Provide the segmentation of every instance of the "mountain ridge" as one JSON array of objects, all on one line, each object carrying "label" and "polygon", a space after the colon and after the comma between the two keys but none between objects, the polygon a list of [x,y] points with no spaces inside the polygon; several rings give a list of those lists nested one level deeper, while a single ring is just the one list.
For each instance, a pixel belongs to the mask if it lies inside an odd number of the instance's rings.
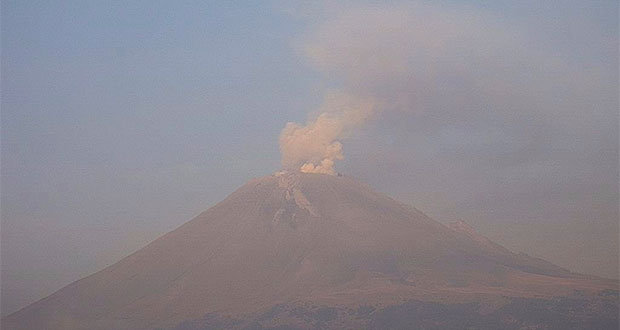
[{"label": "mountain ridge", "polygon": [[223,200],[186,223],[111,266],[71,284],[48,297],[4,318],[2,326],[6,329],[171,329],[190,320],[201,320],[207,315],[236,319],[252,319],[277,306],[328,306],[337,310],[358,308],[364,304],[383,309],[412,300],[428,303],[477,303],[485,309],[506,298],[549,299],[560,296],[573,296],[576,291],[591,297],[607,290],[617,290],[617,282],[573,273],[543,260],[512,252],[474,232],[463,223],[450,227],[435,221],[416,209],[377,192],[347,176],[290,172],[279,173],[251,180]]}]

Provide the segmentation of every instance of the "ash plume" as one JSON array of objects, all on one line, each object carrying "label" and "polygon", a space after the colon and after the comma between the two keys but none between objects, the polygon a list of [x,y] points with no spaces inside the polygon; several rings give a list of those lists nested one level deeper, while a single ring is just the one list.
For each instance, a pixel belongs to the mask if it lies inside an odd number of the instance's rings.
[{"label": "ash plume", "polygon": [[329,92],[322,105],[318,110],[318,116],[312,118],[304,125],[288,122],[280,134],[279,141],[282,158],[282,164],[285,169],[296,170],[307,173],[314,173],[335,174],[334,164],[336,160],[342,160],[344,156],[340,139],[345,138],[353,129],[362,125],[372,113],[374,106],[372,99],[358,97],[340,92]]},{"label": "ash plume", "polygon": [[[580,141],[588,142],[580,147],[585,152],[599,148],[593,137],[598,136],[609,144],[613,141],[604,137],[617,135],[617,126],[608,125],[617,114],[617,102],[605,96],[618,94],[609,89],[617,81],[609,72],[617,72],[613,67],[602,67],[596,63],[576,65],[552,45],[542,44],[526,29],[512,24],[493,12],[466,5],[444,6],[425,1],[387,4],[327,6],[324,12],[312,13],[313,25],[293,44],[309,65],[340,91],[327,96],[323,105],[306,123],[288,123],[279,137],[283,168],[309,172],[334,173],[334,163],[344,158],[342,142],[351,131],[368,122],[371,113],[406,127],[408,137],[429,141],[416,144],[405,154],[395,149],[389,152],[381,150],[380,140],[366,146],[379,159],[404,157],[424,167],[432,157],[457,151],[469,155],[475,160],[498,159],[508,155],[537,163],[551,155],[564,159],[556,151],[573,149],[571,134],[580,134]],[[594,132],[577,129],[583,123],[595,120],[585,108],[595,108],[602,109],[596,112],[604,131]],[[554,141],[547,151],[541,140]],[[617,43],[615,35],[612,41],[600,39],[610,45]],[[488,161],[488,166],[492,169],[496,161]]]},{"label": "ash plume", "polygon": [[[502,44],[515,38],[492,23],[482,15],[471,12],[446,12],[432,6],[418,5],[390,6],[362,7],[330,15],[300,39],[297,46],[311,66],[328,78],[338,82],[341,91],[328,93],[322,106],[305,124],[288,122],[280,134],[279,141],[283,168],[308,172],[335,174],[334,163],[344,158],[342,140],[354,129],[363,125],[372,113],[381,112],[429,112],[441,90],[448,89],[439,83],[458,81],[473,81],[478,86],[498,86],[497,81],[490,81],[484,72],[478,76],[466,69],[484,62],[486,72],[499,72],[504,61],[489,60],[489,44]],[[449,96],[460,101],[450,106],[458,108],[467,101],[467,93]],[[520,52],[513,47],[506,47],[512,55]],[[479,91],[482,96],[494,91]]]}]

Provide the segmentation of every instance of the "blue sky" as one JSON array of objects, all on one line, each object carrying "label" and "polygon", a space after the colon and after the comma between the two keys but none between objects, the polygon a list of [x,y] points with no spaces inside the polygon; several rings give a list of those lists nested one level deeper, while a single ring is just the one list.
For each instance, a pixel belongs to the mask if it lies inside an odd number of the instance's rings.
[{"label": "blue sky", "polygon": [[[354,89],[335,62],[319,69],[302,49],[308,42],[318,46],[342,29],[340,16],[360,10],[362,16],[378,7],[398,5],[363,2],[193,1],[2,1],[2,110],[1,114],[2,162],[2,313],[11,312],[113,262],[186,221],[226,196],[247,180],[279,170],[278,136],[287,121],[302,122],[321,102],[326,89],[337,87]],[[454,94],[435,90],[423,106],[445,110],[413,114],[405,112],[384,112],[344,143],[346,158],[337,168],[446,222],[461,218],[508,247],[544,257],[575,270],[605,276],[617,276],[618,178],[618,1],[448,1],[428,3],[435,14],[471,12],[494,21],[481,26],[524,36],[515,47],[528,50],[505,70],[519,89],[514,100],[461,99],[467,79],[447,75],[444,80]],[[366,75],[362,90],[404,90],[400,80],[373,83]],[[463,121],[449,110],[463,104]],[[539,64],[551,79],[535,76]],[[491,51],[502,48],[500,41],[488,46]],[[478,109],[499,108],[491,113]]]}]

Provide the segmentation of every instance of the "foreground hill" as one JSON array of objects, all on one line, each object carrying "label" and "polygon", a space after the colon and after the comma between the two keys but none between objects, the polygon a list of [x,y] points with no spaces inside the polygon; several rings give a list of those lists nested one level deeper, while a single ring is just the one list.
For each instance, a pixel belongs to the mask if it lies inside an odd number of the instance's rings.
[{"label": "foreground hill", "polygon": [[575,274],[543,260],[512,252],[475,233],[465,222],[444,226],[411,207],[398,202],[348,177],[284,172],[251,181],[199,216],[110,267],[74,283],[2,320],[2,330],[31,329],[130,329],[134,330],[159,329],[195,330],[202,329],[571,329],[618,329],[618,282]]}]

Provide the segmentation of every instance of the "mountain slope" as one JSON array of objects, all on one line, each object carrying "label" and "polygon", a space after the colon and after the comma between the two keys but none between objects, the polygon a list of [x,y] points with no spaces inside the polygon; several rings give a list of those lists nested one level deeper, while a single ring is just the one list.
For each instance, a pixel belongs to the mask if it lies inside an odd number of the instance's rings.
[{"label": "mountain slope", "polygon": [[366,306],[382,310],[411,301],[434,303],[475,303],[482,309],[496,310],[507,303],[504,297],[548,299],[580,293],[589,297],[617,289],[617,282],[578,275],[539,259],[513,253],[474,232],[463,223],[448,227],[429,218],[417,210],[376,192],[348,177],[297,173],[280,173],[251,181],[217,204],[194,219],[106,269],[76,282],[4,319],[2,329],[88,329],[223,328],[246,327],[259,316],[276,326],[290,321],[300,328],[317,327],[316,321],[305,323],[290,315],[290,311],[301,306],[326,306],[344,315],[341,309],[351,310]]}]

